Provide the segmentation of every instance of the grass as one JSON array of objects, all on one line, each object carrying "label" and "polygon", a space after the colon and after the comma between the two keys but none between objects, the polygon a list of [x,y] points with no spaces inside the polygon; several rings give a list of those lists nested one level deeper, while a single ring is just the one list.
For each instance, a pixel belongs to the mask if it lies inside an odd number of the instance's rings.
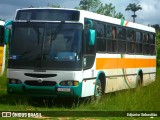
[{"label": "grass", "polygon": [[[160,89],[160,68],[157,68],[157,76],[156,81],[149,85],[145,87],[143,87],[139,89],[135,89],[120,91],[113,93],[105,94],[99,102],[97,102],[93,101],[89,102],[85,99],[77,99],[75,100],[67,98],[65,99],[61,98],[53,99],[37,99],[39,100],[27,98],[26,96],[20,95],[8,95],[6,92],[6,75],[2,76],[0,79],[0,111],[16,111],[14,110],[23,111],[160,111],[160,101],[159,103],[160,97],[159,91]],[[113,118],[111,119],[115,119],[117,118]],[[104,118],[99,118],[102,119]]]}]

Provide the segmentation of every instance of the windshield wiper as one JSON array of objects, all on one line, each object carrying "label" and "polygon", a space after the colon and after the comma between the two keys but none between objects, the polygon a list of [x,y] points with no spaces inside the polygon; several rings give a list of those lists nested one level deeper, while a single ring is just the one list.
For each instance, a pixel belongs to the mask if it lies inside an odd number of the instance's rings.
[{"label": "windshield wiper", "polygon": [[60,32],[62,30],[63,24],[66,22],[62,21],[61,22],[57,27],[54,33],[53,32],[53,36],[51,38],[51,44],[52,42],[53,41],[57,38],[57,36]]}]

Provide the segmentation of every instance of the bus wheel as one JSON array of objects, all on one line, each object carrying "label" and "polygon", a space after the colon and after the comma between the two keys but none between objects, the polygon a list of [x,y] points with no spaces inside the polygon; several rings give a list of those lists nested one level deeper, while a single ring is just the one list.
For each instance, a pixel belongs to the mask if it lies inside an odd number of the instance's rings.
[{"label": "bus wheel", "polygon": [[95,87],[95,92],[93,97],[92,95],[92,100],[94,100],[99,101],[102,95],[102,89],[101,82],[98,78],[98,82],[97,80]]}]

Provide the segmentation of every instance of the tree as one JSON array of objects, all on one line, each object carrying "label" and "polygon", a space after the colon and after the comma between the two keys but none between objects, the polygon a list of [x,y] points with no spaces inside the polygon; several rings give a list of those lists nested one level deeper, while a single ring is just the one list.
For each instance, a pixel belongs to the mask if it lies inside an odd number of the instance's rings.
[{"label": "tree", "polygon": [[120,13],[116,13],[115,6],[112,5],[112,3],[108,4],[101,4],[101,5],[97,11],[97,13],[104,15],[113,17],[121,19],[125,19],[122,13],[118,12]]},{"label": "tree", "polygon": [[31,5],[27,8],[35,8],[35,6]]},{"label": "tree", "polygon": [[76,9],[85,10],[97,13],[104,15],[113,17],[121,19],[122,17],[124,20],[124,17],[122,13],[116,13],[115,6],[114,7],[111,3],[109,4],[104,4],[99,0],[81,0],[79,4],[79,7],[76,7]]},{"label": "tree", "polygon": [[[47,7],[59,8],[62,7],[58,4],[53,4],[49,3],[48,2]],[[36,8],[36,6],[30,5],[29,8]]]},{"label": "tree", "polygon": [[133,13],[134,14],[130,17],[133,17],[133,22],[135,22],[135,18],[138,16],[134,13],[137,11],[140,10],[142,10],[142,9],[141,5],[136,4],[134,3],[130,3],[125,10],[128,11],[130,11],[130,9]]},{"label": "tree", "polygon": [[156,31],[156,42],[157,56],[157,66],[160,66],[160,31]]},{"label": "tree", "polygon": [[79,7],[75,7],[78,9],[85,10],[89,11],[96,12],[99,7],[100,4],[101,6],[101,4],[100,0],[81,0],[79,4]]}]

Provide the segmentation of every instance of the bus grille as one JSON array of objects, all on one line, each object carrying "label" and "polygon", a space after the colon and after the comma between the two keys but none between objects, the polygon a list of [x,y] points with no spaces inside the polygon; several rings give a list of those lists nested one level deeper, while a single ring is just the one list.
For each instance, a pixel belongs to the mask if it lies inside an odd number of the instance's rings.
[{"label": "bus grille", "polygon": [[25,81],[25,84],[31,86],[55,86],[57,83],[53,81],[46,81],[40,82],[36,80],[29,80]]}]

